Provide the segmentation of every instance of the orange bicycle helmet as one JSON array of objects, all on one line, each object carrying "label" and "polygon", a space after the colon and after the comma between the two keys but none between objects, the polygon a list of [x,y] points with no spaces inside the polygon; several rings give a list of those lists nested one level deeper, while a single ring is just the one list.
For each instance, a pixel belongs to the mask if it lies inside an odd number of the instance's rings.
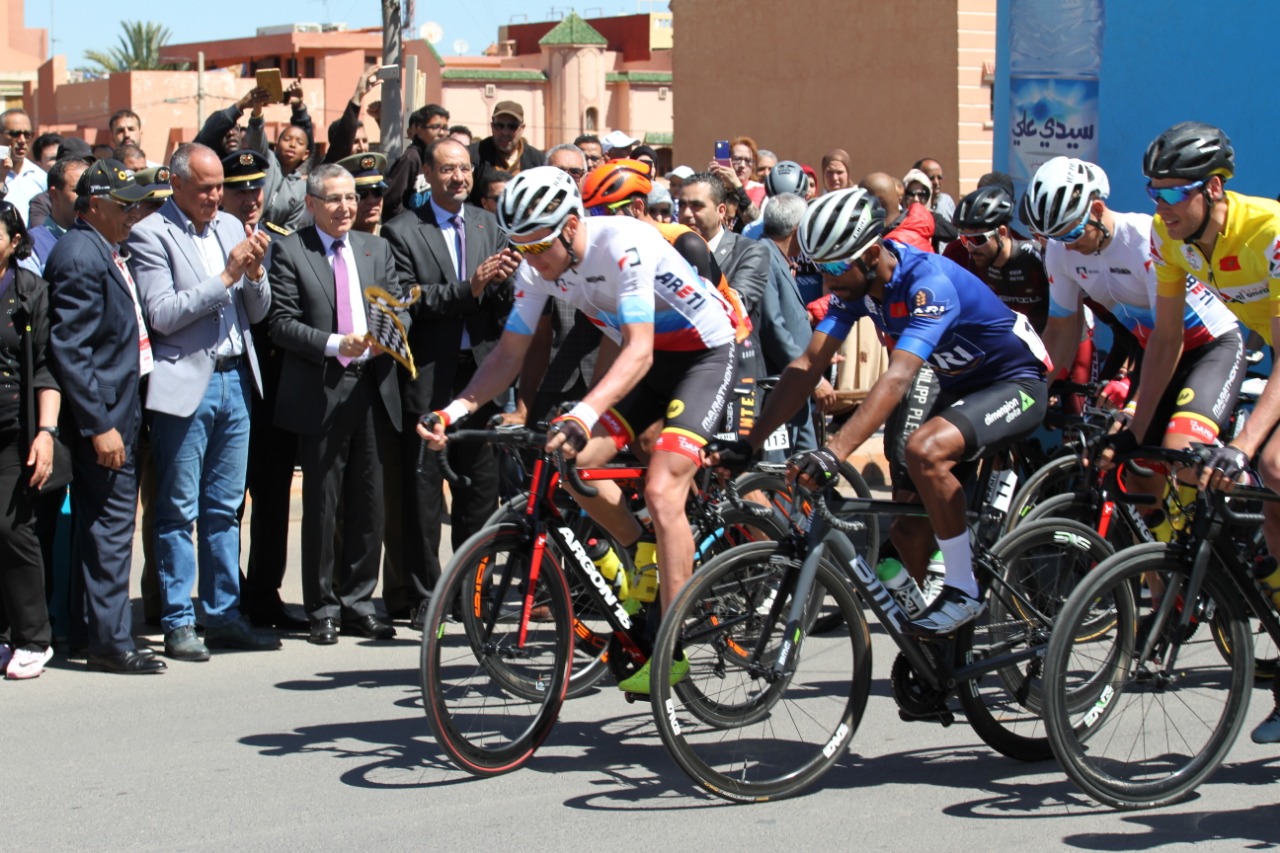
[{"label": "orange bicycle helmet", "polygon": [[636,194],[647,197],[652,188],[648,164],[633,159],[620,159],[606,163],[591,171],[584,179],[581,187],[584,207],[588,209],[618,205],[629,200]]}]

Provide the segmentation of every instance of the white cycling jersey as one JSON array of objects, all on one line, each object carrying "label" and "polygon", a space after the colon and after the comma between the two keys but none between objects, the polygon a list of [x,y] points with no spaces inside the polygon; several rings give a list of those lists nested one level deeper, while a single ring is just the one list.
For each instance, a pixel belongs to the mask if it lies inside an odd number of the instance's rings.
[{"label": "white cycling jersey", "polygon": [[[1151,215],[1113,212],[1115,220],[1112,238],[1100,254],[1085,254],[1067,250],[1062,242],[1047,241],[1044,261],[1050,284],[1050,317],[1069,316],[1076,312],[1082,292],[1112,312],[1145,346],[1155,324],[1156,277],[1150,254]],[[1188,281],[1184,322],[1184,347],[1189,350],[1209,342],[1238,327],[1234,315],[1199,282]]]},{"label": "white cycling jersey", "polygon": [[532,335],[549,297],[560,298],[580,310],[614,342],[622,343],[621,327],[628,323],[653,323],[655,351],[700,351],[735,342],[732,310],[713,284],[704,280],[654,226],[629,217],[588,217],[582,221],[587,230],[587,248],[578,265],[553,282],[545,280],[524,261],[517,270],[514,303],[505,328],[515,333]]}]

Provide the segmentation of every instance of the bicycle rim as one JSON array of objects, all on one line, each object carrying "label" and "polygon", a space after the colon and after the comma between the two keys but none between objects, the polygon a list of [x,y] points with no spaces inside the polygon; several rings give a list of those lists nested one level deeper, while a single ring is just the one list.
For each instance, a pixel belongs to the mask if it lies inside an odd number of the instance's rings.
[{"label": "bicycle rim", "polygon": [[1008,533],[1027,520],[1026,516],[1037,504],[1049,498],[1075,491],[1086,486],[1086,472],[1075,454],[1058,457],[1031,474],[1013,496],[1004,523],[1004,532]]},{"label": "bicycle rim", "polygon": [[458,766],[471,773],[487,777],[519,768],[546,738],[564,701],[572,657],[572,634],[567,582],[550,550],[546,550],[533,596],[533,616],[527,621],[524,642],[519,635],[531,556],[525,535],[517,528],[505,525],[480,531],[463,545],[442,574],[426,616],[421,662],[424,707],[436,740]]},{"label": "bicycle rim", "polygon": [[780,677],[773,674],[790,599],[787,574],[798,571],[798,562],[769,559],[777,549],[773,543],[747,544],[718,557],[695,574],[662,622],[652,658],[654,673],[669,672],[678,641],[691,666],[687,677],[673,688],[663,679],[655,679],[651,699],[660,736],[678,765],[703,789],[732,801],[761,801],[795,795],[811,784],[841,757],[861,718],[870,688],[870,645],[866,623],[848,582],[829,564],[820,565],[807,607],[812,610],[822,598],[835,604],[851,628],[826,637],[802,635]]},{"label": "bicycle rim", "polygon": [[986,612],[959,638],[957,667],[1013,654],[1024,657],[960,684],[959,697],[969,723],[984,742],[1002,754],[1021,761],[1042,761],[1052,757],[1043,722],[1043,651],[1048,642],[1054,619],[1072,589],[1090,570],[1113,553],[1109,545],[1096,532],[1083,525],[1058,519],[1025,524],[993,546],[992,554],[1004,567],[1004,584],[994,585]]},{"label": "bicycle rim", "polygon": [[[1128,549],[1107,560],[1077,588],[1063,609],[1046,657],[1046,721],[1052,747],[1068,776],[1093,798],[1119,809],[1164,805],[1184,797],[1213,772],[1229,750],[1245,719],[1254,658],[1247,654],[1224,659],[1209,631],[1189,630],[1184,638],[1177,637],[1177,616],[1188,604],[1175,597],[1177,604],[1162,627],[1154,626],[1154,603],[1142,587],[1143,575],[1160,577],[1166,595],[1180,595],[1189,578],[1189,567],[1165,545],[1153,544]],[[1252,638],[1233,589],[1212,571],[1208,572],[1199,601],[1191,605],[1197,618],[1217,620],[1234,648],[1251,648]],[[1083,630],[1103,608],[1114,613],[1113,627],[1099,635]],[[1138,659],[1149,640],[1156,649],[1147,659]]]}]

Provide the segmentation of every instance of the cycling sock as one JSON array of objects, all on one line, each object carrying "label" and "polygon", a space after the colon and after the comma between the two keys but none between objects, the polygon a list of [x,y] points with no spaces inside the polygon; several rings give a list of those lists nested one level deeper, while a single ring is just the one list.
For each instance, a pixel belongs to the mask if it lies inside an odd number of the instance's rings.
[{"label": "cycling sock", "polygon": [[938,546],[942,553],[945,565],[945,585],[955,588],[974,598],[979,598],[979,589],[972,567],[972,561],[968,533],[966,532],[956,537],[948,539],[938,538]]}]

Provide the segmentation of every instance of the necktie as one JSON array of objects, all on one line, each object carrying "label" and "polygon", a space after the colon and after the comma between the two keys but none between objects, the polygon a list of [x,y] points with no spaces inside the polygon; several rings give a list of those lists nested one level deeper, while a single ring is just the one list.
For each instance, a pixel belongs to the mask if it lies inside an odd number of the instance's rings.
[{"label": "necktie", "polygon": [[467,281],[465,251],[465,242],[464,223],[461,215],[455,214],[450,221],[454,229],[455,237],[455,244],[457,259],[457,269],[459,281]]},{"label": "necktie", "polygon": [[[337,333],[344,336],[354,331],[351,302],[349,288],[349,277],[343,254],[344,241],[336,241],[333,245],[333,252],[334,256],[333,267],[335,281],[337,317]],[[351,358],[339,355],[338,360],[344,367],[351,363]]]}]

